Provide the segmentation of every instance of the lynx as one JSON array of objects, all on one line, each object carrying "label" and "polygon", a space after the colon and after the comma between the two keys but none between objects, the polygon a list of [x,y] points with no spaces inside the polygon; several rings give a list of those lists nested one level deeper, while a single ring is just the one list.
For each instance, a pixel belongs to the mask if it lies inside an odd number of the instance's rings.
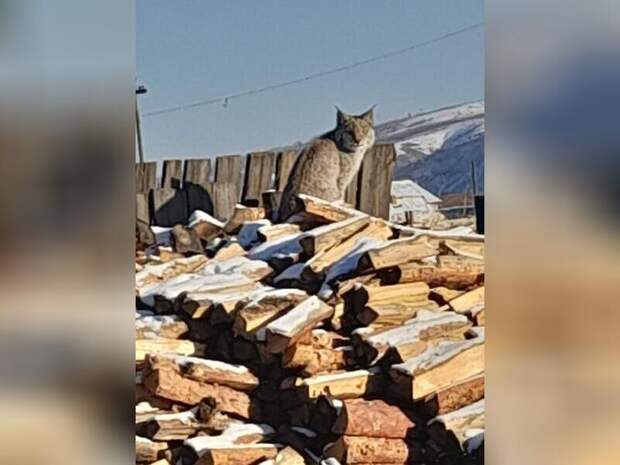
[{"label": "lynx", "polygon": [[364,156],[368,149],[374,144],[375,136],[373,125],[373,108],[358,116],[348,115],[337,108],[337,124],[335,129],[326,133],[314,140],[301,151],[292,169],[283,193],[278,213],[278,220],[282,222],[287,220],[295,210],[295,196],[300,193],[317,197],[335,203],[343,203],[346,189],[360,168]]}]

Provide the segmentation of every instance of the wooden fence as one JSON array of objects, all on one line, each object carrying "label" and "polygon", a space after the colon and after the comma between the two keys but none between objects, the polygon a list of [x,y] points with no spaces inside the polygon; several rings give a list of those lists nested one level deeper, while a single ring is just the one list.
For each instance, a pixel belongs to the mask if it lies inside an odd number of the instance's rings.
[{"label": "wooden fence", "polygon": [[[212,159],[163,160],[161,182],[157,183],[157,162],[136,163],[136,217],[149,223],[162,226],[171,226],[178,223],[185,223],[193,210],[200,209],[222,220],[228,218],[237,202],[246,205],[262,205],[266,198],[278,199],[287,181],[291,169],[297,157],[297,152],[253,152],[244,157],[237,155],[218,156],[215,160],[215,171],[212,176]],[[360,171],[347,190],[346,201],[362,211],[383,218],[389,218],[390,187],[395,159],[395,150],[393,144],[377,144],[366,154]],[[268,191],[276,192],[273,196],[262,195]]]}]

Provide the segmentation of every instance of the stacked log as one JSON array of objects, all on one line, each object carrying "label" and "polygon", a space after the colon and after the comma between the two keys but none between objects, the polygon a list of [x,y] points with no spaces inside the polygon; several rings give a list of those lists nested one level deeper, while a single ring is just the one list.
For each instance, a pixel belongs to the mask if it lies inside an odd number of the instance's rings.
[{"label": "stacked log", "polygon": [[269,465],[335,464],[483,463],[484,423],[484,238],[479,235],[409,229],[307,196],[299,195],[297,212],[285,224],[271,224],[262,208],[238,206],[226,224],[197,212],[188,224],[153,233],[156,242],[145,249],[142,240],[136,258],[136,461],[142,463]]}]

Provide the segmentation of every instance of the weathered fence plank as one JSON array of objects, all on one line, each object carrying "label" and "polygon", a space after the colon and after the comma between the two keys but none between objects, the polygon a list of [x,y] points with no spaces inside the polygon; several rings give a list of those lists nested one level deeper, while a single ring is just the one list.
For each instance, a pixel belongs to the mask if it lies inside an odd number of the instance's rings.
[{"label": "weathered fence plank", "polygon": [[213,214],[213,204],[211,196],[209,192],[210,186],[211,159],[190,159],[185,161],[184,175],[183,180],[183,190],[186,191],[188,212],[190,213],[197,209],[202,210],[210,214]]},{"label": "weathered fence plank", "polygon": [[286,151],[284,152],[280,152],[277,157],[276,166],[275,184],[274,187],[277,191],[282,192],[284,189],[288,180],[288,178],[296,160],[299,152],[293,151]]},{"label": "weathered fence plank", "polygon": [[159,226],[173,226],[179,223],[185,223],[188,217],[187,200],[186,193],[180,190],[167,187],[165,188],[153,189],[151,192],[151,208],[153,220],[152,223]]},{"label": "weathered fence plank", "polygon": [[166,160],[163,162],[162,181],[162,188],[170,188],[179,189],[181,188],[183,168],[183,160]]},{"label": "weathered fence plank", "polygon": [[213,206],[213,215],[220,220],[227,220],[233,211],[238,199],[237,190],[237,185],[231,182],[216,182],[214,183],[210,183],[209,190]]},{"label": "weathered fence plank", "polygon": [[210,182],[211,163],[210,159],[204,158],[206,159],[189,159],[185,160],[184,176],[183,179],[184,185],[187,183],[199,184],[205,186]]},{"label": "weathered fence plank", "polygon": [[262,205],[262,192],[271,188],[275,164],[275,154],[272,152],[256,152],[249,154],[246,158],[246,163],[244,185],[242,198],[243,202],[254,201]]},{"label": "weathered fence plank", "polygon": [[156,178],[157,162],[147,162],[142,164],[138,163],[135,164],[135,172],[136,192],[147,192],[151,189],[156,188]]},{"label": "weathered fence plank", "polygon": [[136,192],[136,220],[140,220],[150,224],[149,198],[148,192]]},{"label": "weathered fence plank", "polygon": [[395,147],[391,144],[378,144],[373,147],[364,157],[359,175],[360,179],[358,185],[359,191],[358,195],[359,201],[357,208],[371,215],[387,219],[389,219],[389,207],[391,195],[391,187],[392,175],[396,156]]},{"label": "weathered fence plank", "polygon": [[216,162],[215,183],[233,183],[236,188],[236,197],[235,201],[238,201],[240,197],[242,188],[242,159],[240,155],[229,155],[225,156],[221,156],[217,157]]}]

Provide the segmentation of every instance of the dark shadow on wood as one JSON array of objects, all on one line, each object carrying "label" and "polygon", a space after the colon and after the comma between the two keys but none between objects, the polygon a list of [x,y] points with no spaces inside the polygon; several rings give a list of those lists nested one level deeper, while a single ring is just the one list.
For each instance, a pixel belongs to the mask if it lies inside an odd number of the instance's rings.
[{"label": "dark shadow on wood", "polygon": [[161,188],[151,190],[150,202],[150,206],[152,214],[152,224],[160,226],[170,227],[180,223],[182,224],[186,223],[189,215],[187,205],[187,197],[185,191],[171,188]]},{"label": "dark shadow on wood", "polygon": [[211,192],[203,185],[189,182],[185,182],[183,191],[185,191],[187,198],[187,205],[189,214],[196,210],[201,210],[211,215],[214,215],[214,205]]}]

